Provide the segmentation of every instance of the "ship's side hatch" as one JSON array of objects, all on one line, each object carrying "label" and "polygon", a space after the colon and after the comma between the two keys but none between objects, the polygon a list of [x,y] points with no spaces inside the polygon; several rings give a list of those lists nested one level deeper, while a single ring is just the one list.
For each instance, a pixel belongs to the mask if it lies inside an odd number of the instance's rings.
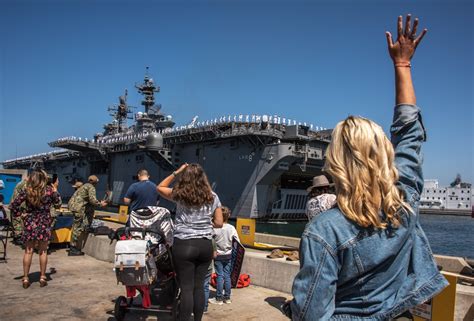
[{"label": "ship's side hatch", "polygon": [[294,175],[285,173],[280,178],[280,187],[277,191],[276,200],[272,203],[267,215],[269,219],[295,220],[305,219],[305,209],[308,198],[306,189],[311,185],[311,177],[309,176]]}]

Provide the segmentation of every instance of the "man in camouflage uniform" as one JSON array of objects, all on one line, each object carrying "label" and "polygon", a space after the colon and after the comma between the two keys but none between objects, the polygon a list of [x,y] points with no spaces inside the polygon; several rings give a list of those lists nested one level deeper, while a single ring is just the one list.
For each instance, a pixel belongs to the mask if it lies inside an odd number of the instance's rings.
[{"label": "man in camouflage uniform", "polygon": [[[21,216],[15,217],[14,218],[12,214],[11,220],[13,228],[13,243],[17,245],[21,245],[23,244],[21,239],[23,228],[23,222]],[[20,182],[15,186],[13,194],[10,203],[14,202],[13,201],[18,195],[26,186],[27,181],[28,177]],[[19,206],[23,213],[25,209],[26,211],[26,205],[27,204],[23,203]]]},{"label": "man in camouflage uniform", "polygon": [[71,246],[68,256],[74,256],[85,255],[81,250],[84,237],[93,220],[95,207],[101,206],[103,207],[108,204],[104,201],[98,201],[96,195],[96,186],[99,180],[96,175],[90,175],[87,183],[78,188],[71,198],[68,204],[70,210],[74,215],[74,222],[72,228]]}]

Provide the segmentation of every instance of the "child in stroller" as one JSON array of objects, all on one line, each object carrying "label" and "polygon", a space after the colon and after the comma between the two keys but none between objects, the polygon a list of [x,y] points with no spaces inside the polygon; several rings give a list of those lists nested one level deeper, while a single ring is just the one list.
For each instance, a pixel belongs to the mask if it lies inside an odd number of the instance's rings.
[{"label": "child in stroller", "polygon": [[[130,227],[118,228],[110,237],[118,240],[115,249],[115,269],[117,281],[125,285],[127,295],[118,297],[116,301],[114,313],[117,320],[123,320],[126,312],[144,310],[156,312],[168,312],[172,314],[174,320],[176,319],[179,301],[179,290],[172,258],[171,249],[173,238],[173,225],[169,211],[161,207],[152,206],[134,211],[130,214]],[[142,299],[142,305],[133,304],[136,291],[140,292]]]}]

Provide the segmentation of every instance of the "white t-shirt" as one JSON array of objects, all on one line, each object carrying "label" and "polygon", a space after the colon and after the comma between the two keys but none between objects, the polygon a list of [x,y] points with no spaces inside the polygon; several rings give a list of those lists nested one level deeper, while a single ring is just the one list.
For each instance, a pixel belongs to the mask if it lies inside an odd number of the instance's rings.
[{"label": "white t-shirt", "polygon": [[222,228],[214,228],[215,235],[215,239],[217,250],[217,256],[226,255],[230,255],[232,252],[232,240],[234,236],[240,241],[235,227],[228,223],[224,223]]}]

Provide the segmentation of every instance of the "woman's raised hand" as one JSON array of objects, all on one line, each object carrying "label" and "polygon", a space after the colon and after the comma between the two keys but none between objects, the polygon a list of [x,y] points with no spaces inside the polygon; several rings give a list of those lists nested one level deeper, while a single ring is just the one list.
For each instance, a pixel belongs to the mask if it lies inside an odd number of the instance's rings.
[{"label": "woman's raised hand", "polygon": [[188,167],[188,163],[185,163],[181,165],[179,169],[174,172],[177,174],[178,174],[182,172]]},{"label": "woman's raised hand", "polygon": [[419,35],[416,35],[418,24],[418,18],[416,18],[413,24],[413,28],[411,30],[411,16],[409,13],[406,18],[405,28],[403,31],[403,20],[402,16],[398,16],[398,39],[394,44],[391,33],[387,31],[386,34],[388,46],[389,53],[395,65],[396,64],[410,64],[411,59],[414,54],[417,47],[426,33],[428,29],[424,29]]}]

